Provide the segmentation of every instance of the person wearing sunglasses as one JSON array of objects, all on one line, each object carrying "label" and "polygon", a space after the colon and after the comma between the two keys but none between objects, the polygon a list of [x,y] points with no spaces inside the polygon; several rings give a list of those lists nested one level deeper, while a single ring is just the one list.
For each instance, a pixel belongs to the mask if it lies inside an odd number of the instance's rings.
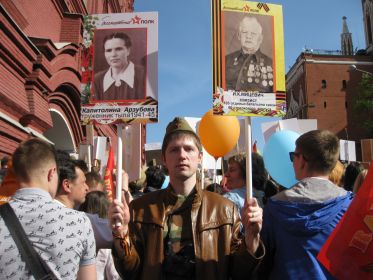
[{"label": "person wearing sunglasses", "polygon": [[270,198],[264,210],[262,236],[266,249],[266,255],[260,270],[260,279],[333,279],[329,273],[319,264],[316,258],[322,246],[347,209],[353,197],[352,193],[336,186],[328,178],[339,157],[339,139],[331,132],[324,130],[314,130],[301,135],[296,141],[295,151],[290,152],[289,156],[294,168],[296,179],[300,181],[292,187]]}]

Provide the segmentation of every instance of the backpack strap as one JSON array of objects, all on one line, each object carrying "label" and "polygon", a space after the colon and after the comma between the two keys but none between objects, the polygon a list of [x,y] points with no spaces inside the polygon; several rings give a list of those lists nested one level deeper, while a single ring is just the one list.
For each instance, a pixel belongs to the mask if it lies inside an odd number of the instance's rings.
[{"label": "backpack strap", "polygon": [[0,213],[12,237],[15,242],[20,253],[27,266],[30,270],[35,279],[40,280],[57,279],[51,269],[39,255],[35,250],[28,238],[22,226],[12,208],[9,203],[7,203],[0,206]]}]

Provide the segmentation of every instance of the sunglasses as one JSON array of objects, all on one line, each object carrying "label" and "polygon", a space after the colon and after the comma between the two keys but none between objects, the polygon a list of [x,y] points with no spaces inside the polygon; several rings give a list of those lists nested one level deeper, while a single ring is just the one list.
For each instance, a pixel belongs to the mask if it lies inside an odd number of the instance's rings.
[{"label": "sunglasses", "polygon": [[301,154],[303,158],[306,162],[307,160],[301,153],[295,152],[289,152],[290,161],[293,162],[293,161],[296,155],[298,158]]}]

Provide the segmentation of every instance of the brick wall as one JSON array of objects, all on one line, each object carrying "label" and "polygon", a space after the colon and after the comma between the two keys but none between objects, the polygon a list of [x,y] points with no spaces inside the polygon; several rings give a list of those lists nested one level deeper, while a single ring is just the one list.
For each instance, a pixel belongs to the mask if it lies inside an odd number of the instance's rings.
[{"label": "brick wall", "polygon": [[70,15],[66,14],[62,21],[61,31],[59,41],[62,42],[71,42],[77,44],[81,43],[82,41],[82,28],[83,20],[81,16],[75,15]]},{"label": "brick wall", "polygon": [[62,16],[54,4],[54,1],[50,0],[35,0],[31,1],[17,0],[11,0],[14,4],[22,13],[26,20],[27,20],[28,24],[23,30],[28,36],[35,37],[46,38],[50,39],[55,42],[59,41],[61,25],[62,21]]}]

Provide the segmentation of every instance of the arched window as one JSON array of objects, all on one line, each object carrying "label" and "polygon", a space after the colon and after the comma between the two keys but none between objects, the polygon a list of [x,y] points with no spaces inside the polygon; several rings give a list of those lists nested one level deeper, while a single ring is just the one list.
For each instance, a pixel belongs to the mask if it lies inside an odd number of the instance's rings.
[{"label": "arched window", "polygon": [[325,100],[324,104],[324,108],[328,107],[327,106],[327,102]]},{"label": "arched window", "polygon": [[327,83],[326,80],[322,80],[321,83],[322,88],[326,88],[327,87]]},{"label": "arched window", "polygon": [[346,89],[347,87],[347,81],[346,80],[342,80],[342,89]]}]

